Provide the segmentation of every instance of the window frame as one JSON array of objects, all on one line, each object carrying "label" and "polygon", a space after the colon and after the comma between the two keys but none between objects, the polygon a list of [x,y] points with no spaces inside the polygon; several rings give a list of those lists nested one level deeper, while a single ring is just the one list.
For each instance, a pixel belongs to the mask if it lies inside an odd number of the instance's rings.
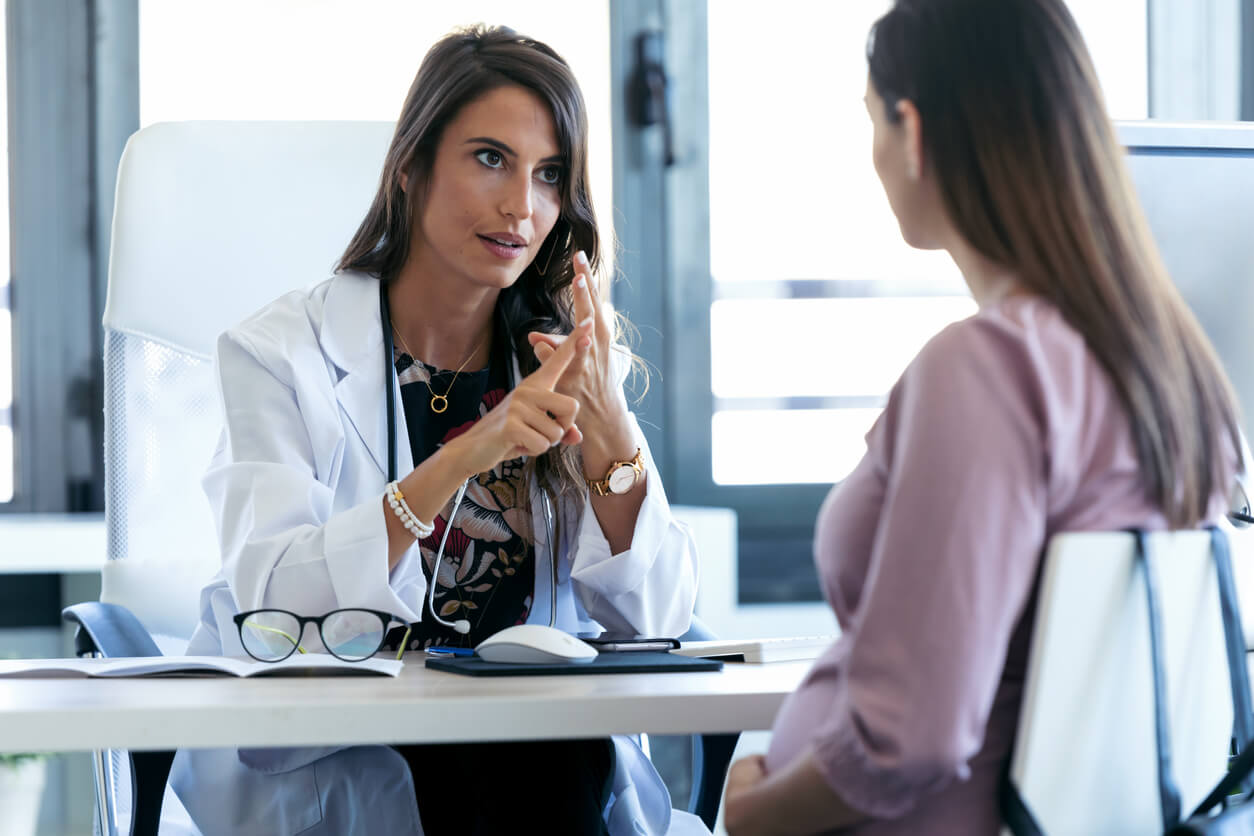
[{"label": "window frame", "polygon": [[13,367],[14,497],[0,506],[0,514],[96,511],[103,509],[103,466],[102,325],[116,167],[127,138],[138,126],[138,0],[96,0],[86,3],[49,3],[38,0],[9,0],[5,5],[10,179],[10,295],[13,329]]},{"label": "window frame", "polygon": [[[740,288],[720,297],[710,271],[709,185],[708,0],[612,0],[613,77],[617,89],[628,90],[634,61],[634,33],[644,29],[659,29],[664,35],[676,163],[668,168],[661,159],[659,127],[637,128],[628,117],[627,101],[615,102],[615,221],[623,255],[619,263],[626,280],[617,283],[613,300],[642,333],[637,351],[657,373],[648,394],[636,408],[659,467],[671,503],[726,506],[738,512],[741,600],[801,600],[771,591],[776,576],[793,579],[812,598],[820,595],[811,564],[811,543],[817,510],[832,486],[827,484],[722,485],[713,483],[711,420],[717,405],[710,389],[710,307],[719,298],[743,298],[756,292]],[[1193,91],[1229,84],[1222,62],[1199,63],[1196,49],[1171,48],[1166,20],[1178,27],[1185,17],[1203,45],[1208,37],[1232,37],[1218,30],[1231,21],[1230,15],[1212,15],[1192,0],[1147,0],[1150,118],[1178,117],[1163,102],[1188,100],[1189,90],[1164,91],[1166,81],[1197,70],[1205,77],[1191,80]],[[875,282],[873,289],[835,281],[773,282],[769,298],[813,298],[845,295],[920,296],[930,292],[911,283]],[[1254,0],[1231,0],[1242,4],[1240,59],[1245,78],[1254,78]],[[1243,115],[1254,120],[1254,83],[1241,89]],[[1193,118],[1217,118],[1213,104]],[[931,294],[954,295],[953,288],[938,287]]]}]

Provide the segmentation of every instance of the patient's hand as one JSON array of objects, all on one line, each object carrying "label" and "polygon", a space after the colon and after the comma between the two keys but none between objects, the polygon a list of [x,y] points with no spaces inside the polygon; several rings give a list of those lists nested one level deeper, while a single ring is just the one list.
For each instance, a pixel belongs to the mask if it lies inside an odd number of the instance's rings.
[{"label": "patient's hand", "polygon": [[753,755],[739,760],[732,764],[728,773],[724,802],[725,827],[732,836],[745,836],[757,832],[748,824],[747,807],[751,806],[750,792],[767,778],[764,755]]}]

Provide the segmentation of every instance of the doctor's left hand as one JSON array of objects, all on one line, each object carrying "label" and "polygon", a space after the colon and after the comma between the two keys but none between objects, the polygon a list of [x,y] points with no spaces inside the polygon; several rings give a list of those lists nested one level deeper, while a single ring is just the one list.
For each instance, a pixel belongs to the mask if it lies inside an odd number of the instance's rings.
[{"label": "doctor's left hand", "polygon": [[[574,256],[575,278],[572,287],[575,321],[581,322],[589,317],[593,318],[592,344],[586,352],[573,360],[559,380],[555,391],[576,399],[581,406],[576,423],[585,440],[624,450],[630,455],[630,448],[634,449],[626,401],[615,378],[612,359],[614,329],[594,285],[586,255],[581,251]],[[530,332],[528,338],[541,364],[553,354],[566,337],[539,332]]]}]

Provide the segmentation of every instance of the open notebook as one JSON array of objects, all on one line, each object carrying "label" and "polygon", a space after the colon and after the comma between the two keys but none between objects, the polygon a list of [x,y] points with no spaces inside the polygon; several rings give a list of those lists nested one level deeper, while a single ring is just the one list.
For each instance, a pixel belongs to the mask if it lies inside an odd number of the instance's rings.
[{"label": "open notebook", "polygon": [[0,678],[52,678],[184,676],[319,676],[366,675],[397,676],[404,665],[402,661],[385,658],[371,658],[358,662],[347,662],[325,653],[296,654],[279,662],[262,662],[247,658],[215,656],[169,656],[106,658],[69,658],[0,660]]}]

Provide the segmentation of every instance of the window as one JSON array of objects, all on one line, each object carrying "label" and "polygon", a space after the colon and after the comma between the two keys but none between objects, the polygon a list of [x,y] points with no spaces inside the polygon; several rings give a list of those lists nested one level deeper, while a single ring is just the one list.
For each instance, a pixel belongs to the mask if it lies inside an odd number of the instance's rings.
[{"label": "window", "polygon": [[[865,43],[870,26],[888,6],[879,0],[782,0],[770,16],[747,14],[735,3],[709,3],[711,271],[715,287],[711,318],[712,387],[716,402],[712,423],[712,478],[716,484],[832,483],[844,477],[861,456],[863,434],[874,420],[885,393],[926,340],[945,325],[976,310],[955,267],[944,253],[914,251],[903,243],[870,162],[871,127],[862,103],[866,80]],[[1145,2],[1078,0],[1071,5],[1097,59],[1112,112],[1119,118],[1145,118],[1148,107],[1147,39],[1128,36],[1146,30]],[[747,334],[762,334],[750,351],[738,350]],[[829,441],[815,450],[816,437]]]},{"label": "window", "polygon": [[[809,560],[809,541],[815,510],[829,486],[845,477],[865,451],[864,435],[879,413],[888,390],[923,344],[944,326],[976,311],[956,268],[945,253],[914,251],[904,243],[870,161],[871,126],[862,101],[866,83],[865,43],[872,23],[890,6],[886,0],[777,0],[770,15],[750,13],[745,2],[708,3],[710,273],[713,285],[709,342],[713,411],[709,418],[710,480],[699,501],[735,506],[741,521],[741,596],[744,601],[816,596]],[[1111,112],[1117,119],[1145,118],[1149,111],[1147,9],[1144,0],[1075,0],[1070,5],[1093,53]],[[794,563],[799,586],[778,581]]]}]

